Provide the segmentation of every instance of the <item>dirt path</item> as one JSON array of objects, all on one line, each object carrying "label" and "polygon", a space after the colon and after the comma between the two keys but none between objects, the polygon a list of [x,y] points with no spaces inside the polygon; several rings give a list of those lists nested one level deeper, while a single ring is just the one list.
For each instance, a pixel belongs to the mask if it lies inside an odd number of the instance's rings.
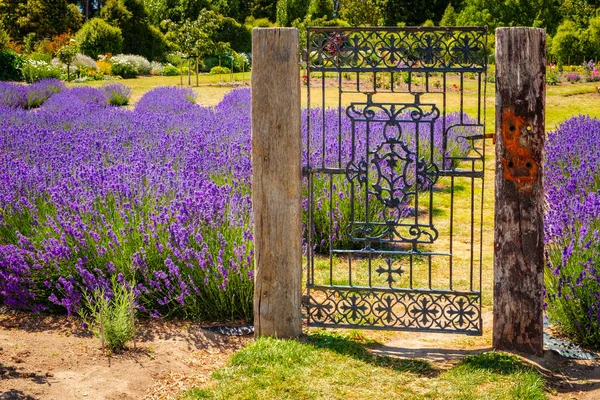
[{"label": "dirt path", "polygon": [[142,321],[139,326],[136,344],[137,349],[114,355],[109,358],[103,355],[99,341],[79,326],[76,319],[70,320],[63,316],[38,316],[16,312],[0,313],[0,400],[17,399],[120,399],[172,399],[185,390],[206,382],[213,370],[225,364],[231,354],[245,344],[250,339],[241,337],[226,337],[202,330],[198,324],[179,322]]}]

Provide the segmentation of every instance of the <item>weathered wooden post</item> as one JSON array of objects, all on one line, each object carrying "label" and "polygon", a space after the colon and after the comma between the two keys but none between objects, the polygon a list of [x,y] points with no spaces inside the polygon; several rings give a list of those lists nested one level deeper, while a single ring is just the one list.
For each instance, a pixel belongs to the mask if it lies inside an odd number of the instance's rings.
[{"label": "weathered wooden post", "polygon": [[252,194],[254,217],[255,269],[254,314],[255,336],[294,337],[301,335],[302,221],[301,197],[302,193],[301,158],[301,142],[299,44],[298,30],[294,28],[254,28],[252,38],[253,65],[251,78],[252,86]]},{"label": "weathered wooden post", "polygon": [[544,230],[543,153],[545,137],[544,111],[545,105],[545,69],[546,63],[545,30],[533,28],[497,28],[496,33],[496,144],[494,287],[494,312],[493,345],[496,349],[513,350],[539,355],[543,354],[543,306]]}]

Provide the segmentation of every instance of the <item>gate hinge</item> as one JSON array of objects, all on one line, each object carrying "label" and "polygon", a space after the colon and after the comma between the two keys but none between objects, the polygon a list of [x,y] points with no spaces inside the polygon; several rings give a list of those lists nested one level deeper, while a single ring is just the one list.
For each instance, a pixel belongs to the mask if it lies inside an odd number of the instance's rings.
[{"label": "gate hinge", "polygon": [[489,133],[484,135],[486,139],[492,139],[492,143],[495,144],[496,144],[496,135],[493,133]]},{"label": "gate hinge", "polygon": [[301,60],[304,62],[308,62],[308,53],[306,49],[303,49],[301,55]]}]

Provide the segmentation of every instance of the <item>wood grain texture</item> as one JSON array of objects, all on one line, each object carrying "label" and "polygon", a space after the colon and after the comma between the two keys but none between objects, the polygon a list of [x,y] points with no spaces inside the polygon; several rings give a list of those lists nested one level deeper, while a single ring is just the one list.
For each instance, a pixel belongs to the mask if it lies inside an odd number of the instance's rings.
[{"label": "wood grain texture", "polygon": [[512,350],[539,355],[543,354],[543,313],[544,223],[543,155],[545,136],[544,114],[545,102],[545,67],[546,63],[545,30],[532,28],[497,28],[496,34],[496,177],[494,267],[494,304],[493,345],[495,349]]},{"label": "wood grain texture", "polygon": [[252,166],[253,170],[252,191],[254,222],[255,266],[254,317],[255,336],[269,336],[282,338],[299,336],[302,331],[301,308],[302,242],[302,213],[301,202],[302,186],[301,163],[300,75],[299,64],[299,36],[296,28],[254,28],[252,40]]}]

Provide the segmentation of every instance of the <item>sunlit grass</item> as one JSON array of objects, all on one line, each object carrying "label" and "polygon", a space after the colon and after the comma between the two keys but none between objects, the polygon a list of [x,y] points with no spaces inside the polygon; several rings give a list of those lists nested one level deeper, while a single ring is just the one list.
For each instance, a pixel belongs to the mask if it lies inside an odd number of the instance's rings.
[{"label": "sunlit grass", "polygon": [[428,361],[416,359],[403,359],[372,355],[368,349],[378,344],[360,337],[356,338],[344,334],[316,331],[302,341],[261,338],[234,355],[227,366],[216,371],[208,385],[188,392],[184,398],[191,399],[450,399],[524,399],[533,400],[545,398],[543,379],[537,371],[524,365],[516,356],[493,352],[469,356],[448,371],[439,371]]}]

